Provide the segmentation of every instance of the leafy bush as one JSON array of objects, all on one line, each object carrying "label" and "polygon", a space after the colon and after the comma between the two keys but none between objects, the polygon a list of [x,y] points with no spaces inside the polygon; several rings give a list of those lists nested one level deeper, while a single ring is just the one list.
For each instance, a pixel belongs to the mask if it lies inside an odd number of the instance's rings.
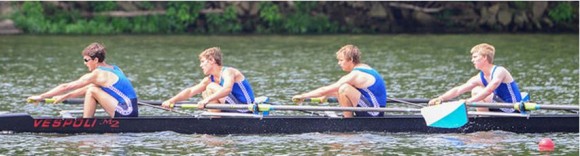
[{"label": "leafy bush", "polygon": [[572,5],[568,2],[559,2],[557,6],[549,11],[548,13],[549,17],[555,21],[556,22],[565,22],[571,20],[574,14],[573,11]]},{"label": "leafy bush", "polygon": [[272,2],[261,2],[260,4],[259,15],[260,19],[265,23],[258,25],[257,31],[260,33],[267,33],[276,32],[280,30],[283,15],[280,12],[280,10],[278,6]]},{"label": "leafy bush", "polygon": [[224,13],[210,13],[206,14],[206,16],[208,27],[208,32],[211,33],[226,33],[224,32],[235,33],[240,32],[242,28],[242,26],[238,20],[238,19],[235,8],[233,6],[229,6],[222,12]]},{"label": "leafy bush", "polygon": [[203,8],[205,4],[205,2],[179,2],[171,1],[170,3],[169,1],[166,10],[166,15],[169,27],[172,28],[168,31],[175,32],[184,32],[189,25],[192,24],[198,19],[199,13]]}]

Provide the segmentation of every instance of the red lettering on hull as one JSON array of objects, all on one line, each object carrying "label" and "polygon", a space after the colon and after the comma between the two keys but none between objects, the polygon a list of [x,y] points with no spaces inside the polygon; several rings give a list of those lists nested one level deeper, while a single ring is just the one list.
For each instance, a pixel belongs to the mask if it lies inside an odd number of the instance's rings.
[{"label": "red lettering on hull", "polygon": [[78,119],[74,121],[73,126],[75,128],[76,128],[80,127],[83,123],[84,119]]},{"label": "red lettering on hull", "polygon": [[49,127],[52,120],[44,120],[42,123],[42,127],[45,128]]},{"label": "red lettering on hull", "polygon": [[53,120],[52,125],[52,127],[60,127],[62,122],[62,120]]},{"label": "red lettering on hull", "polygon": [[64,125],[63,123],[62,127],[66,127],[72,125],[73,121],[74,120],[64,120]]},{"label": "red lettering on hull", "polygon": [[98,119],[35,119],[33,124],[35,128],[64,128],[68,127],[77,128],[90,128],[94,127],[99,123],[101,123],[98,125],[108,125],[112,128],[118,128],[120,124],[121,123],[117,120],[113,119],[106,119],[102,120],[102,122],[97,122]]}]

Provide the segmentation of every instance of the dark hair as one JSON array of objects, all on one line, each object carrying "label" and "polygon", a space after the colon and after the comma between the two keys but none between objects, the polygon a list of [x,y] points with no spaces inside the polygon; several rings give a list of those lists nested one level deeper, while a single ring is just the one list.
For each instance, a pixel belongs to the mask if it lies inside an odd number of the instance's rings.
[{"label": "dark hair", "polygon": [[98,58],[99,58],[99,62],[103,62],[105,60],[106,50],[105,46],[99,43],[95,42],[93,43],[92,43],[88,46],[82,51],[82,55],[85,56],[85,55],[91,57],[91,59]]}]

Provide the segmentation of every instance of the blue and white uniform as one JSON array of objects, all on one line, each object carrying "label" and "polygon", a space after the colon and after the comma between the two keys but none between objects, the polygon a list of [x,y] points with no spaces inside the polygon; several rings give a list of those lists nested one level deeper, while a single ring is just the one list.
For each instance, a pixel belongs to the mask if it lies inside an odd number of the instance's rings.
[{"label": "blue and white uniform", "polygon": [[[228,104],[253,104],[254,102],[254,94],[252,88],[250,84],[246,78],[243,79],[245,80],[238,82],[234,82],[233,87],[231,92],[225,99],[225,103]],[[234,112],[251,113],[251,111],[247,110],[238,110]],[[222,78],[221,76],[219,86],[223,86],[224,82],[223,77]],[[215,82],[214,77],[213,75],[210,75],[210,78],[211,82]],[[223,73],[227,67],[223,66],[221,71],[223,75]],[[228,110],[222,110],[222,112],[228,112]]]},{"label": "blue and white uniform", "polygon": [[[387,95],[386,87],[382,77],[377,71],[371,68],[354,68],[353,71],[355,70],[369,74],[373,76],[375,80],[374,84],[366,88],[357,88],[361,94],[361,98],[358,102],[357,107],[374,107],[372,108],[386,107]],[[361,117],[366,116],[372,117],[383,116],[384,112],[355,112],[355,116]]]},{"label": "blue and white uniform", "polygon": [[98,69],[114,73],[119,79],[111,86],[105,86],[107,87],[101,86],[104,91],[115,98],[119,102],[115,110],[115,117],[138,117],[138,111],[137,96],[132,85],[130,81],[124,74],[122,70],[116,65],[112,65],[113,67],[112,69],[107,67],[98,67]]},{"label": "blue and white uniform", "polygon": [[[521,99],[521,94],[518,86],[515,80],[515,78],[512,82],[508,83],[500,83],[500,84],[493,92],[495,97],[494,98],[494,102],[508,102],[506,103],[520,102],[522,98]],[[511,113],[511,112],[515,112],[515,109],[511,108],[500,108],[499,110],[497,109],[490,109],[490,111],[501,111]],[[484,86],[485,86],[489,85],[484,76],[483,71],[480,72],[480,77],[482,82]],[[491,79],[493,79],[495,71],[495,70],[499,67],[494,65],[491,75]]]}]

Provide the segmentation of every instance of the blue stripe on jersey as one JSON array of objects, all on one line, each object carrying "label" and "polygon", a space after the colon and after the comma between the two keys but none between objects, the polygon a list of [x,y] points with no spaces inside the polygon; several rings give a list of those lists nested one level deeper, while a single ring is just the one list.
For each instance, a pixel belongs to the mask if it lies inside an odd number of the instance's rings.
[{"label": "blue stripe on jersey", "polygon": [[[240,102],[246,104],[250,104],[254,102],[254,95],[253,90],[248,80],[244,78],[244,80],[239,82],[235,82],[232,89],[231,94]],[[222,76],[220,79],[220,86],[223,86],[224,81]],[[211,82],[215,82],[213,75],[210,75],[210,78]],[[228,68],[224,66],[221,72],[225,71],[226,68]]]},{"label": "blue stripe on jersey", "polygon": [[[520,102],[521,100],[521,94],[518,86],[516,80],[515,82],[515,78],[512,82],[508,83],[500,83],[500,84],[494,91],[495,96],[499,97],[502,101],[500,102],[505,102],[509,103],[516,102]],[[482,82],[484,86],[485,86],[489,85],[484,76],[483,71],[480,72],[480,77]],[[513,112],[516,111],[512,108],[500,108],[502,111],[507,112]],[[494,66],[490,78],[493,79],[493,76],[498,66]]]},{"label": "blue stripe on jersey", "polygon": [[362,95],[370,101],[373,105],[372,107],[386,107],[387,96],[387,92],[385,84],[381,75],[375,70],[371,68],[372,69],[362,68],[355,68],[352,70],[356,70],[372,75],[375,79],[375,83],[370,86],[366,88],[357,88]]},{"label": "blue stripe on jersey", "polygon": [[[500,83],[500,85],[494,90],[494,94],[499,97],[505,102],[517,102],[521,101],[521,94],[518,86],[516,81],[515,80],[509,83]],[[481,80],[484,86],[488,86],[488,83],[485,79],[483,72],[480,72],[480,74]],[[498,66],[494,66],[493,71],[492,69],[491,79],[493,79],[493,76],[497,67]]]},{"label": "blue stripe on jersey", "polygon": [[119,103],[120,104],[124,104],[127,106],[117,106],[116,111],[122,114],[122,115],[126,115],[129,114],[134,111],[137,111],[137,108],[133,108],[132,100],[130,99],[137,99],[137,96],[131,83],[129,79],[127,78],[119,67],[115,65],[111,65],[113,66],[112,70],[111,68],[103,67],[98,67],[98,69],[106,71],[111,72],[117,76],[119,81],[115,82],[112,86],[101,86],[102,89],[107,93],[115,98]]}]

